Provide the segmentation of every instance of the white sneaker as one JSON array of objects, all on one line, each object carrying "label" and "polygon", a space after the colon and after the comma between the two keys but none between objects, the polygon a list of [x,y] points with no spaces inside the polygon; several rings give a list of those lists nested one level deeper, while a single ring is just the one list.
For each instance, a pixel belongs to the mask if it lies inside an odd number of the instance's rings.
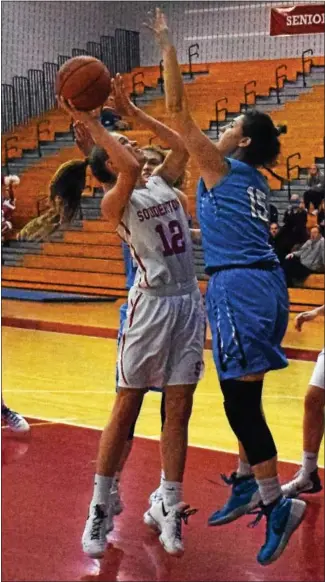
[{"label": "white sneaker", "polygon": [[93,558],[102,558],[104,554],[107,545],[106,536],[113,530],[112,508],[106,509],[105,505],[99,504],[92,506],[91,505],[82,538],[82,545],[84,553]]},{"label": "white sneaker", "polygon": [[149,504],[152,505],[155,503],[158,503],[163,500],[162,486],[160,485],[157,489],[150,494],[149,500]]},{"label": "white sneaker", "polygon": [[[157,533],[160,533],[161,531],[155,520],[151,517],[150,513],[150,509],[144,514],[143,519],[144,523]],[[163,497],[162,488],[160,485],[155,491],[153,491],[149,497],[149,503],[150,507],[154,504],[158,503],[163,501]]]},{"label": "white sneaker", "polygon": [[110,494],[110,504],[112,504],[113,511],[113,515],[117,516],[121,514],[124,508],[124,505],[121,499],[121,496],[119,486],[119,482],[114,479],[112,486],[112,488]]},{"label": "white sneaker", "polygon": [[19,414],[6,407],[2,407],[1,416],[4,421],[12,431],[21,433],[30,431],[30,427],[27,421]]},{"label": "white sneaker", "polygon": [[166,552],[175,556],[181,556],[184,552],[184,548],[182,540],[182,519],[186,524],[189,516],[196,513],[197,509],[191,509],[185,503],[181,502],[171,507],[168,507],[168,512],[166,509],[163,501],[151,505],[153,506],[145,513],[144,522],[159,531],[160,535],[159,539]]},{"label": "white sneaker", "polygon": [[293,498],[298,496],[303,493],[311,494],[320,492],[322,489],[322,485],[319,477],[317,467],[312,473],[306,473],[301,467],[294,477],[294,479],[287,483],[281,486],[282,492],[285,497]]}]

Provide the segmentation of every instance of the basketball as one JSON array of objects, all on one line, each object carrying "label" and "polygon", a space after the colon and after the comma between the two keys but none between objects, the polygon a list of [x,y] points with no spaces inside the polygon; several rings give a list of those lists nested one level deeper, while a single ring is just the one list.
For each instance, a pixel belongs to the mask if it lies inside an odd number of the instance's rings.
[{"label": "basketball", "polygon": [[66,100],[71,100],[76,109],[86,111],[90,111],[102,105],[107,98],[111,90],[110,73],[103,62],[94,57],[88,56],[78,56],[68,60],[62,65],[57,74],[56,81],[56,94],[63,97]]}]

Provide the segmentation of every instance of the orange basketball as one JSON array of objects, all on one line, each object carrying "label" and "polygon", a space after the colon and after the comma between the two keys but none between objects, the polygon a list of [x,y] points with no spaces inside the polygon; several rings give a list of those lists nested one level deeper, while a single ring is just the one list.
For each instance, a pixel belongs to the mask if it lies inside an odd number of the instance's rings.
[{"label": "orange basketball", "polygon": [[67,100],[71,100],[76,109],[90,111],[102,105],[107,98],[111,90],[110,73],[104,63],[94,57],[88,56],[78,56],[68,60],[62,65],[57,74],[56,81],[56,94],[63,97]]}]

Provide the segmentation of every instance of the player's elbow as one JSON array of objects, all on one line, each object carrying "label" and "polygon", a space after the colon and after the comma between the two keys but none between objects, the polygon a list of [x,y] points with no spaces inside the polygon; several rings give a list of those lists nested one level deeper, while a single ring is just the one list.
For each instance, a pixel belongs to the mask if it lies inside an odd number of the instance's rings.
[{"label": "player's elbow", "polygon": [[184,144],[182,144],[182,162],[184,166],[186,165],[189,160],[190,157],[189,153]]},{"label": "player's elbow", "polygon": [[101,205],[101,212],[102,216],[109,224],[109,230],[115,231],[120,221],[122,212],[112,204],[110,200],[103,199]]},{"label": "player's elbow", "polygon": [[178,134],[182,137],[183,140],[187,138],[185,137],[190,134],[194,125],[194,121],[187,109],[186,110],[182,110],[171,113],[171,118],[173,126]]}]

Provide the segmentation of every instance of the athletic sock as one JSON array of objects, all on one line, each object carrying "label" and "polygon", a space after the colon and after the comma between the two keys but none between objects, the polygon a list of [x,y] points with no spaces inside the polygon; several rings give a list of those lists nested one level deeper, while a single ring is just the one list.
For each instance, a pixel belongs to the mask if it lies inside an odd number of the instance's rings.
[{"label": "athletic sock", "polygon": [[109,497],[113,482],[114,478],[95,474],[94,484],[93,497],[91,503],[91,507],[98,504],[108,506]]},{"label": "athletic sock", "polygon": [[112,491],[118,489],[119,487],[120,480],[121,476],[121,472],[117,471],[114,476],[112,481],[112,485],[111,489]]},{"label": "athletic sock", "polygon": [[178,482],[173,482],[164,480],[162,484],[163,501],[166,506],[172,506],[178,503],[182,500],[182,483]]},{"label": "athletic sock", "polygon": [[236,472],[236,476],[239,477],[241,477],[253,475],[253,473],[250,464],[243,461],[239,458],[238,461],[238,467]]},{"label": "athletic sock", "polygon": [[163,485],[165,481],[165,474],[164,469],[161,469],[160,485],[160,488],[163,488]]},{"label": "athletic sock", "polygon": [[308,451],[303,451],[302,465],[303,471],[309,475],[311,473],[316,469],[317,469],[317,462],[318,456],[316,453],[306,452]]},{"label": "athletic sock", "polygon": [[275,477],[258,480],[257,481],[262,502],[265,505],[269,505],[277,499],[282,496],[281,486],[277,475]]}]

